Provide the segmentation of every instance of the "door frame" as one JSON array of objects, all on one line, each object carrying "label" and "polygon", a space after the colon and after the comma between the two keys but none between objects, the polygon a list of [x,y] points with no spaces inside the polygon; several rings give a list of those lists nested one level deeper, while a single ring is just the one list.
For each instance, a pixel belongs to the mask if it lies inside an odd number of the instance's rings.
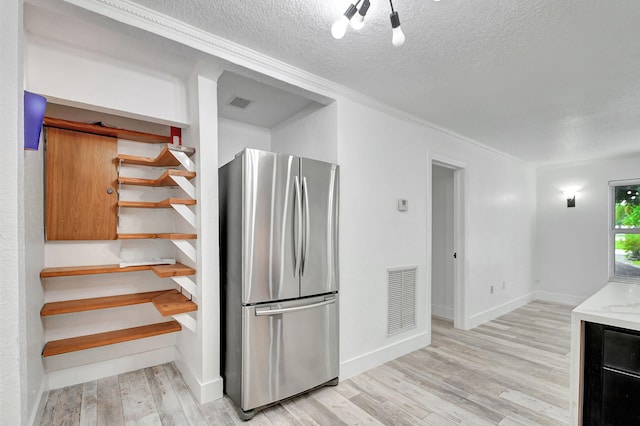
[{"label": "door frame", "polygon": [[[453,229],[454,252],[457,256],[453,269],[453,277],[454,285],[453,292],[454,328],[465,330],[469,329],[468,323],[466,299],[467,288],[466,275],[467,264],[466,257],[466,226],[467,222],[466,193],[467,180],[466,175],[466,164],[450,158],[436,154],[430,153],[428,157],[428,191],[427,202],[429,207],[427,211],[427,229],[429,230],[427,240],[427,265],[429,272],[427,278],[428,286],[427,293],[431,301],[432,284],[431,277],[433,251],[432,246],[432,231],[433,175],[433,165],[452,169],[454,173],[453,215]],[[431,302],[428,307],[431,314]]]}]

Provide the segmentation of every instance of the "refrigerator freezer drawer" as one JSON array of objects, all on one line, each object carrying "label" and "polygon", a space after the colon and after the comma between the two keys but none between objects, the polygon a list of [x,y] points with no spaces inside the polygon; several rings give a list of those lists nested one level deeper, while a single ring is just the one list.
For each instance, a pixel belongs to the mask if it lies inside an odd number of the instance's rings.
[{"label": "refrigerator freezer drawer", "polygon": [[243,307],[244,342],[242,353],[242,391],[240,407],[246,411],[278,401],[308,390],[337,377],[339,372],[338,329],[338,293],[333,295],[313,297],[280,303],[274,303]]}]

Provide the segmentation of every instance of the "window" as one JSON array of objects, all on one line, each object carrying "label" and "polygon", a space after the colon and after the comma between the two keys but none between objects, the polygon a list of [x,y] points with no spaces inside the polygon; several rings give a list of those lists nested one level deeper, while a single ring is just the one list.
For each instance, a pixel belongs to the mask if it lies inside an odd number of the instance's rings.
[{"label": "window", "polygon": [[640,179],[631,181],[615,181],[611,182],[612,217],[610,231],[611,256],[610,265],[610,274],[613,279],[620,281],[636,281],[640,283]]}]

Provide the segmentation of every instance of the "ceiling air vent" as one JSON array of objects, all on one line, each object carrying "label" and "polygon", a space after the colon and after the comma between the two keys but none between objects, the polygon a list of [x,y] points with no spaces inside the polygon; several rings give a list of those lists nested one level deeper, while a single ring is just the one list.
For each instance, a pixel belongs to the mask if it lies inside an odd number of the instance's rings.
[{"label": "ceiling air vent", "polygon": [[239,97],[236,96],[229,101],[228,105],[229,105],[242,109],[244,109],[254,101],[249,100]]}]

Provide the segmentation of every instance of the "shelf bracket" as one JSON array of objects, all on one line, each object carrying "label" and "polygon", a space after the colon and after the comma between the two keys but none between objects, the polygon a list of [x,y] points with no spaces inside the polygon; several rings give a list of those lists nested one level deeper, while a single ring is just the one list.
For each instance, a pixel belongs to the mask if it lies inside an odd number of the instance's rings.
[{"label": "shelf bracket", "polygon": [[173,276],[172,279],[185,290],[192,295],[197,295],[197,286],[189,277],[185,276]]},{"label": "shelf bracket", "polygon": [[178,247],[192,262],[197,263],[196,260],[197,256],[195,247],[187,240],[171,240],[176,247]]},{"label": "shelf bracket", "polygon": [[170,149],[171,154],[178,160],[185,169],[189,171],[194,172],[196,171],[196,168],[194,162],[192,162],[188,155],[184,152],[172,150]]},{"label": "shelf bracket", "polygon": [[181,313],[183,314],[178,314],[171,316],[182,325],[191,331],[191,332],[196,333],[197,329],[197,322],[192,316],[187,313]]},{"label": "shelf bracket", "polygon": [[176,184],[181,187],[186,194],[192,199],[196,198],[195,190],[195,186],[194,185],[190,183],[188,179],[182,176],[171,176],[171,178]]},{"label": "shelf bracket", "polygon": [[178,212],[192,227],[196,228],[196,216],[194,212],[187,206],[183,204],[171,204],[174,210]]}]

